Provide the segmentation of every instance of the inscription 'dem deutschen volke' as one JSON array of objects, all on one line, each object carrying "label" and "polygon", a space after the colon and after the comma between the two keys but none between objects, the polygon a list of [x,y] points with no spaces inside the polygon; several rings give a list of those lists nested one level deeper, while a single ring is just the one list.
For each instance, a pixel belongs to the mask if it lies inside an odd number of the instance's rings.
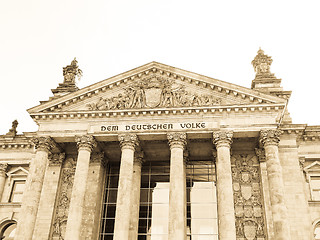
[{"label": "inscription 'dem deutschen volke'", "polygon": [[106,132],[127,131],[143,131],[164,130],[172,130],[181,129],[179,130],[188,129],[203,129],[207,128],[207,123],[203,122],[188,122],[184,123],[165,123],[145,124],[139,124],[119,125],[102,125],[100,129],[100,131]]}]

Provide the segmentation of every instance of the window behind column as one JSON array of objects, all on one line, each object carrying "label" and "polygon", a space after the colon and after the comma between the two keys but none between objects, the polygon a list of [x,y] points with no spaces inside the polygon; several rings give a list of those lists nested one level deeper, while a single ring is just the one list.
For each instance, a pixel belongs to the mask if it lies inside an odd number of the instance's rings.
[{"label": "window behind column", "polygon": [[187,179],[187,215],[188,239],[197,240],[218,240],[218,233],[217,210],[216,190],[215,179],[215,170],[214,165],[212,161],[189,161],[187,167],[186,175]]},{"label": "window behind column", "polygon": [[151,161],[144,164],[142,168],[141,179],[140,201],[139,224],[138,236],[138,240],[168,240],[168,230],[169,208],[169,192],[170,170],[169,161]]},{"label": "window behind column", "polygon": [[102,215],[100,231],[100,239],[103,240],[112,240],[113,238],[115,218],[116,203],[117,199],[117,195],[119,175],[119,164],[113,165],[112,164],[107,167],[106,185],[102,211]]}]

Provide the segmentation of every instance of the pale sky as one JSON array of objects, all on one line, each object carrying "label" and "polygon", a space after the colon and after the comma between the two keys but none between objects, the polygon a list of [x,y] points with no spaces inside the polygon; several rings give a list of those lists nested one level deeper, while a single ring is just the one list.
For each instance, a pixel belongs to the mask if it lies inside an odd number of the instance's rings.
[{"label": "pale sky", "polygon": [[19,121],[18,132],[37,131],[37,126],[25,110],[35,106],[42,100],[47,100],[52,95],[51,90],[57,87],[63,81],[62,68],[70,63],[75,56],[84,75],[79,84],[80,88],[84,87],[150,62],[155,61],[246,87],[250,88],[255,75],[251,63],[260,46],[274,60],[271,69],[275,76],[282,79],[282,88],[293,91],[289,104],[289,110],[294,123],[313,125],[320,125],[319,100],[320,74],[320,1],[261,1],[257,0],[249,1],[230,1],[200,0],[196,1],[160,0],[121,0],[107,1],[57,0],[53,1],[39,0],[0,0],[0,78],[1,82],[0,105],[1,118],[0,135],[7,133],[14,118]]}]

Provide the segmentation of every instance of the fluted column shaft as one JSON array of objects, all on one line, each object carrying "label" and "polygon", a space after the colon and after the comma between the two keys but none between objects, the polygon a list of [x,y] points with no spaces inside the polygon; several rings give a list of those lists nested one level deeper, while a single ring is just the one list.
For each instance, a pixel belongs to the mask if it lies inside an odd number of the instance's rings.
[{"label": "fluted column shaft", "polygon": [[0,203],[1,201],[3,192],[5,183],[6,175],[7,167],[8,169],[8,164],[6,163],[0,163]]},{"label": "fluted column shaft", "polygon": [[236,240],[235,216],[233,195],[232,174],[231,170],[230,151],[230,146],[231,148],[233,134],[232,131],[220,131],[213,133],[213,143],[215,144],[217,151],[216,165],[217,189],[218,220],[219,224],[218,223],[219,239],[222,240]]},{"label": "fluted column shaft", "polygon": [[48,156],[52,149],[56,146],[53,140],[49,137],[39,137],[32,140],[35,146],[36,151],[35,158],[31,161],[28,175],[23,196],[22,204],[21,209],[19,215],[19,219],[15,236],[15,240],[31,240],[35,224],[43,183],[45,172],[47,166],[48,160]]},{"label": "fluted column shaft", "polygon": [[86,189],[88,173],[89,166],[91,153],[93,149],[97,144],[93,136],[87,135],[82,136],[76,136],[76,140],[78,149],[78,155],[74,180],[71,197],[68,217],[66,229],[65,240],[76,240],[80,239],[81,228],[81,224],[83,213],[85,193]]},{"label": "fluted column shaft", "polygon": [[114,240],[125,240],[129,239],[129,230],[131,213],[132,193],[132,187],[134,158],[134,154],[135,150],[138,145],[138,137],[134,134],[122,134],[118,136],[120,142],[121,152],[121,159],[120,168],[118,189],[117,198],[116,212],[115,219]]},{"label": "fluted column shaft", "polygon": [[130,221],[129,230],[129,240],[137,240],[138,238],[139,217],[140,197],[141,174],[141,169],[143,161],[143,152],[136,152],[134,157],[133,172],[131,197],[132,199],[132,204]]},{"label": "fluted column shaft", "polygon": [[186,144],[186,133],[168,133],[167,137],[168,139],[171,153],[170,160],[170,178],[169,201],[169,240],[185,240],[187,236],[186,233],[186,180],[184,158],[184,151]]},{"label": "fluted column shaft", "polygon": [[282,174],[282,168],[280,163],[278,149],[278,145],[280,141],[280,136],[281,132],[278,130],[261,130],[260,135],[260,144],[264,147],[265,151],[266,159],[267,173],[269,185],[270,197],[272,214],[273,218],[274,234],[274,240],[287,240],[291,239],[290,234],[289,222],[287,216],[287,209],[285,204],[284,195],[284,186]]}]

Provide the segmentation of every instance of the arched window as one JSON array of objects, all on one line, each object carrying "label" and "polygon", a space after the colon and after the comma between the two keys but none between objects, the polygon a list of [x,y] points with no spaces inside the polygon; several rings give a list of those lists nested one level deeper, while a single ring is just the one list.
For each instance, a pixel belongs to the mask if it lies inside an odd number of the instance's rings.
[{"label": "arched window", "polygon": [[13,240],[15,235],[17,224],[15,221],[11,221],[7,223],[2,227],[0,237],[0,239],[5,240]]},{"label": "arched window", "polygon": [[320,240],[320,221],[319,221],[315,224],[314,231],[314,239],[316,240]]}]

